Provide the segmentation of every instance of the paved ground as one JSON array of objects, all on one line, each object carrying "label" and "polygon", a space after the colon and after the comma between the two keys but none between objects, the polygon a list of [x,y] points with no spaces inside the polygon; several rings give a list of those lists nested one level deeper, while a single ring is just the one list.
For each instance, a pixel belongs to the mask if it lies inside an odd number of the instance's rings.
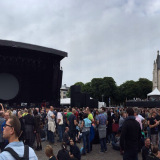
[{"label": "paved ground", "polygon": [[[123,159],[119,152],[112,149],[113,148],[109,145],[107,145],[108,149],[107,153],[99,153],[100,149],[100,145],[99,144],[95,144],[94,146],[93,144],[93,149],[91,153],[84,155],[86,156],[82,156],[81,160],[104,160],[104,158],[108,160],[121,160]],[[38,157],[39,160],[48,160],[48,159],[45,155],[44,150],[45,146],[49,143],[47,142],[42,142],[43,148],[43,150],[41,151],[36,151],[36,153]],[[54,150],[54,154],[57,155],[58,151],[61,149],[60,145],[62,145],[58,142],[57,144],[56,142],[57,146],[52,145]],[[80,147],[84,146],[83,145],[81,142],[80,144],[76,144]],[[140,153],[139,156],[139,160],[142,160],[141,155]],[[69,150],[69,147],[68,148]]]}]

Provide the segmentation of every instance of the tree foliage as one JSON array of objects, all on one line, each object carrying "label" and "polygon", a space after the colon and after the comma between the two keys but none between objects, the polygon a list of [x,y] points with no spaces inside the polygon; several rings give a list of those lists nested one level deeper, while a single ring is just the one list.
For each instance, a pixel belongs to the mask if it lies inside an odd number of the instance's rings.
[{"label": "tree foliage", "polygon": [[[93,78],[91,81],[84,84],[83,82],[78,82],[73,85],[80,85],[81,87],[81,92],[87,93],[90,94],[91,97],[98,100],[98,101],[102,101],[102,97],[103,99],[103,101],[107,103],[108,106],[109,102],[109,98],[111,100],[111,104],[118,104],[116,105],[123,103],[127,99],[139,98],[144,99],[148,96],[146,95],[152,91],[152,82],[149,80],[145,78],[141,78],[137,81],[130,80],[125,82],[119,86],[116,85],[116,83],[112,77],[105,77],[103,78]],[[70,95],[69,93],[68,95]]]}]

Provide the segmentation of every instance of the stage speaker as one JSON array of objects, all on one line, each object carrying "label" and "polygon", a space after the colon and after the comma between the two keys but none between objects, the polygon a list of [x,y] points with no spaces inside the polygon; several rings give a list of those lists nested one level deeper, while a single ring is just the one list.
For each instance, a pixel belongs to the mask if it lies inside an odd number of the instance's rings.
[{"label": "stage speaker", "polygon": [[71,107],[76,107],[81,108],[81,102],[82,104],[81,99],[81,93],[79,92],[73,94],[72,92],[71,97]]},{"label": "stage speaker", "polygon": [[90,106],[88,107],[93,108],[98,108],[98,100],[94,99],[90,99]]},{"label": "stage speaker", "polygon": [[71,88],[71,94],[74,93],[72,94],[76,93],[80,93],[81,91],[81,86],[77,85],[72,85]]},{"label": "stage speaker", "polygon": [[87,92],[85,95],[85,105],[87,108],[90,104],[90,96]]}]

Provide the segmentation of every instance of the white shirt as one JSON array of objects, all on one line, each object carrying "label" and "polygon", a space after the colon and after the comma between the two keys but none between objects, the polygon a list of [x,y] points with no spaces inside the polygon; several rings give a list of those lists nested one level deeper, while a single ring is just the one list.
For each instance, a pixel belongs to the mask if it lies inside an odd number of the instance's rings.
[{"label": "white shirt", "polygon": [[62,125],[63,123],[63,117],[61,112],[58,112],[57,115],[57,122],[58,124],[58,119],[60,119],[60,121],[59,125]]},{"label": "white shirt", "polygon": [[47,115],[48,121],[50,121],[54,122],[54,119],[51,117],[55,114],[53,112],[49,110]]},{"label": "white shirt", "polygon": [[144,116],[143,118],[139,113],[138,116],[141,120],[142,122],[144,120]]}]

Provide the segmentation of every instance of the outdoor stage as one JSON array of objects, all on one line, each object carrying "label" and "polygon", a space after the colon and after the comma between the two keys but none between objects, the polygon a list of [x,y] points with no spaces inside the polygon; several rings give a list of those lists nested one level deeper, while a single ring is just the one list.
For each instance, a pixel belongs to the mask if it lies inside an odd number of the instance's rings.
[{"label": "outdoor stage", "polygon": [[67,53],[65,52],[49,48],[28,44],[10,41],[0,40],[0,103],[9,103],[10,105],[15,103],[17,104],[21,104],[21,102],[26,103],[40,103],[45,101],[48,102],[58,108],[60,104],[60,90],[62,79],[62,70],[60,67],[60,61],[65,57],[67,57]]}]

